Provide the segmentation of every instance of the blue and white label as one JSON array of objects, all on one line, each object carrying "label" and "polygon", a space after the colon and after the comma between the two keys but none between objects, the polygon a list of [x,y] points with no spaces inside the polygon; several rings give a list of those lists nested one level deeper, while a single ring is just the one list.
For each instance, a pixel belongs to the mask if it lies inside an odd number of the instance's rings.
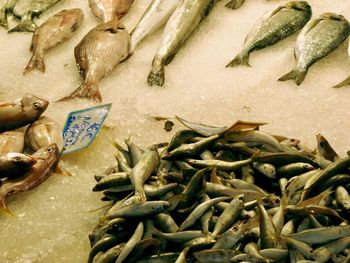
[{"label": "blue and white label", "polygon": [[109,113],[112,104],[107,104],[99,106],[90,108],[74,112],[71,112],[68,116],[63,132],[64,146],[62,154],[65,154],[81,150],[88,147],[92,143],[99,132],[105,120]]}]

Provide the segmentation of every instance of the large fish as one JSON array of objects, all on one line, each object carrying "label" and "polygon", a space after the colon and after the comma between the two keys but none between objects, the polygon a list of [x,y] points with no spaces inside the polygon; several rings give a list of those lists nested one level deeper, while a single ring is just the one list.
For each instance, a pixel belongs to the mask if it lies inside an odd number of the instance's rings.
[{"label": "large fish", "polygon": [[38,16],[52,6],[62,0],[19,0],[15,5],[13,9],[13,14],[17,17],[21,19],[20,23],[14,28],[9,31],[10,32],[20,32],[24,31],[33,32],[36,30],[37,26],[32,20],[35,16],[37,17]]},{"label": "large fish", "polygon": [[38,70],[45,73],[45,69],[44,56],[46,51],[72,37],[77,29],[79,28],[83,20],[84,15],[81,9],[75,8],[77,9],[64,10],[56,14],[41,25],[35,32],[33,36],[30,51],[34,53],[24,71],[24,74],[33,70]]},{"label": "large fish", "polygon": [[29,94],[25,94],[22,98],[17,100],[6,102],[0,102],[0,132],[2,132],[22,127],[36,120],[46,109],[49,103],[48,101],[39,98],[33,95]]},{"label": "large fish", "polygon": [[20,131],[8,131],[0,134],[0,154],[5,154],[11,152],[15,152],[22,153],[24,148],[24,133]]},{"label": "large fish", "polygon": [[295,56],[297,63],[296,67],[291,71],[279,79],[281,81],[294,80],[297,85],[300,85],[304,80],[308,70],[313,64],[333,51],[342,43],[346,40],[350,33],[350,24],[343,16],[333,13],[325,13],[308,23],[298,36],[295,48]]},{"label": "large fish", "polygon": [[240,65],[244,65],[249,66],[249,57],[251,52],[276,44],[279,41],[289,36],[299,30],[308,22],[312,14],[311,7],[306,1],[298,1],[294,2],[289,2],[282,6],[277,7],[277,8],[268,12],[261,17],[253,27],[246,39],[242,50],[226,67],[232,67]]},{"label": "large fish", "polygon": [[31,171],[23,177],[16,179],[11,180],[7,180],[0,188],[0,210],[6,213],[10,213],[10,212],[6,205],[6,197],[8,196],[17,194],[22,192],[26,192],[34,188],[39,185],[47,179],[52,174],[56,167],[58,163],[59,159],[59,150],[56,144],[51,145],[41,149],[33,154],[32,157],[36,159],[37,161],[33,166]]},{"label": "large fish", "polygon": [[143,39],[150,35],[166,24],[170,17],[173,13],[181,0],[153,0],[148,7],[136,26],[131,33],[131,39],[130,54],[132,54]]},{"label": "large fish", "polygon": [[120,19],[124,16],[125,16],[132,4],[134,0],[89,0],[89,5],[93,13],[96,17],[101,19],[106,23],[115,19]]},{"label": "large fish", "polygon": [[90,31],[82,40],[74,50],[76,62],[77,62],[80,73],[84,80],[83,84],[77,89],[70,94],[59,100],[60,101],[64,101],[76,98],[84,98],[93,99],[97,101],[103,101],[99,91],[98,84],[99,80],[110,73],[118,64],[126,58],[129,52],[130,44],[130,38],[129,34],[123,25],[116,20],[113,21],[99,25]]},{"label": "large fish", "polygon": [[152,69],[148,77],[148,83],[150,86],[154,85],[163,86],[165,77],[164,76],[164,66],[170,63],[180,48],[191,35],[198,26],[204,17],[206,17],[214,4],[217,0],[182,0],[179,5],[168,21],[163,32],[161,42],[152,63]]}]

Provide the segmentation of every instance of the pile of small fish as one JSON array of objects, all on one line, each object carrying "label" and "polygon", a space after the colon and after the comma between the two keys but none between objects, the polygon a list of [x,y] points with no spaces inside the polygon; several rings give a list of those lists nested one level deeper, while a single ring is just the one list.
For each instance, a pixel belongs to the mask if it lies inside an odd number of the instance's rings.
[{"label": "pile of small fish", "polygon": [[95,176],[97,182],[92,191],[103,191],[102,200],[110,202],[108,209],[89,237],[91,246],[88,262],[100,263],[115,262],[207,262],[350,262],[350,201],[350,157],[340,158],[323,135],[317,135],[317,150],[311,150],[301,144],[299,140],[269,134],[258,129],[265,124],[239,121],[230,127],[215,127],[191,122],[178,118],[187,128],[176,133],[169,143],[163,143],[142,149],[128,139],[125,142],[127,149],[114,139],[114,145],[119,152],[115,155],[116,162],[103,173]]},{"label": "pile of small fish", "polygon": [[[59,126],[54,120],[44,116],[41,116],[48,106],[49,102],[30,94],[26,94],[20,99],[14,101],[4,102],[0,102],[0,204],[0,211],[10,213],[6,203],[6,197],[31,190],[43,182],[54,172],[57,167],[63,146],[63,139],[61,130]],[[25,132],[19,128],[29,125]]]}]

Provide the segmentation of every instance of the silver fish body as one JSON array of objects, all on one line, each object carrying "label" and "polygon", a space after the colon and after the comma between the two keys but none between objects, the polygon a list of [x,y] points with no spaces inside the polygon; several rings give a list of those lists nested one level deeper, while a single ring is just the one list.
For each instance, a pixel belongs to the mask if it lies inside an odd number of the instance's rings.
[{"label": "silver fish body", "polygon": [[164,66],[170,63],[180,48],[194,31],[202,20],[208,13],[216,0],[183,0],[179,5],[168,21],[165,27],[160,44],[152,63],[152,69],[148,77],[148,83],[150,86],[155,85],[162,86],[164,83]]},{"label": "silver fish body", "polygon": [[313,64],[333,51],[342,43],[346,40],[350,33],[350,24],[343,16],[333,13],[325,13],[307,24],[298,36],[295,48],[296,67],[290,72],[279,79],[281,81],[294,80],[297,85],[300,85],[304,80],[308,70]]},{"label": "silver fish body", "polygon": [[84,98],[93,99],[97,101],[103,101],[99,91],[98,84],[99,80],[111,73],[116,66],[127,57],[130,46],[130,39],[129,34],[123,25],[117,21],[112,21],[107,23],[99,25],[90,31],[75,48],[74,52],[76,61],[81,75],[84,80],[83,84],[77,89],[70,94],[59,100],[60,101],[64,101],[76,98]]},{"label": "silver fish body", "polygon": [[62,0],[19,0],[15,5],[13,9],[13,14],[17,17],[21,19],[20,23],[14,28],[9,31],[10,32],[19,32],[24,31],[33,32],[36,30],[37,26],[32,20],[35,16],[38,16],[52,6]]},{"label": "silver fish body", "polygon": [[102,19],[104,23],[106,23],[115,19],[121,19],[128,11],[134,0],[89,0],[89,5],[94,15],[98,18]]},{"label": "silver fish body", "polygon": [[0,155],[12,152],[22,153],[24,149],[24,133],[20,131],[8,131],[0,134]]},{"label": "silver fish body", "polygon": [[75,8],[77,9],[64,10],[56,14],[50,18],[37,28],[33,36],[30,50],[33,54],[29,62],[24,71],[24,75],[25,74],[33,70],[38,70],[42,72],[45,72],[44,56],[47,51],[57,45],[67,40],[73,36],[82,23],[84,16],[82,9]]},{"label": "silver fish body", "polygon": [[143,39],[150,35],[166,24],[170,17],[173,13],[181,0],[153,0],[148,7],[136,26],[131,33],[131,41],[130,54],[132,54]]},{"label": "silver fish body", "polygon": [[48,101],[39,98],[33,95],[29,94],[25,94],[22,98],[14,101],[4,102],[0,102],[0,132],[8,131],[14,129],[22,127],[36,120],[46,109],[49,103]]},{"label": "silver fish body", "polygon": [[41,116],[41,117],[30,125],[26,131],[25,140],[26,147],[32,151],[36,151],[51,144],[55,143],[58,147],[60,152],[62,151],[63,147],[63,139],[62,130],[58,123],[54,120],[50,118],[45,116]]}]

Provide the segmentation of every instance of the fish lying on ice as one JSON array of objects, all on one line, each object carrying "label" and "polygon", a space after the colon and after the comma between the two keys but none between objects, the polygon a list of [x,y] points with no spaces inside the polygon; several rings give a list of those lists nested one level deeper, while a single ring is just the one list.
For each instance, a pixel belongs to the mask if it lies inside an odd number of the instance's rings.
[{"label": "fish lying on ice", "polygon": [[115,19],[120,19],[125,16],[134,1],[135,0],[89,0],[89,5],[94,15],[98,18],[102,19],[104,23],[106,23]]}]

